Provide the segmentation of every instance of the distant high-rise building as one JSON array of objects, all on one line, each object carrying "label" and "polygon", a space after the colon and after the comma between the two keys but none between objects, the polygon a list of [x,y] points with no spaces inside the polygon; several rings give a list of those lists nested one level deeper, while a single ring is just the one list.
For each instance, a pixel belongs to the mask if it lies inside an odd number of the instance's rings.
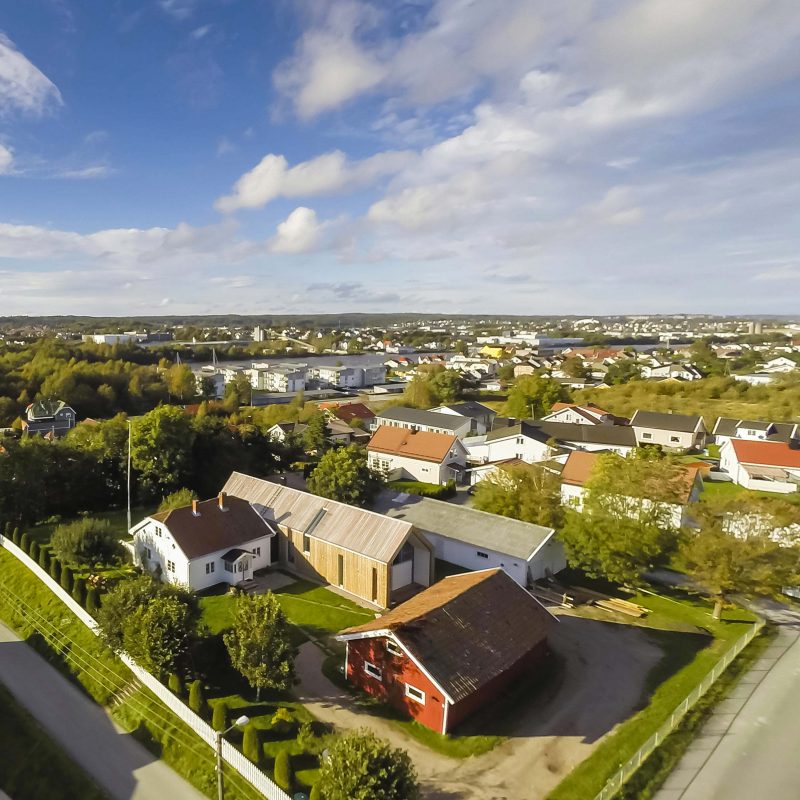
[{"label": "distant high-rise building", "polygon": [[753,335],[763,334],[763,323],[760,321],[751,321],[748,325],[748,334]]},{"label": "distant high-rise building", "polygon": [[265,341],[266,337],[266,333],[260,326],[256,326],[253,331],[253,341],[257,342],[261,342]]}]

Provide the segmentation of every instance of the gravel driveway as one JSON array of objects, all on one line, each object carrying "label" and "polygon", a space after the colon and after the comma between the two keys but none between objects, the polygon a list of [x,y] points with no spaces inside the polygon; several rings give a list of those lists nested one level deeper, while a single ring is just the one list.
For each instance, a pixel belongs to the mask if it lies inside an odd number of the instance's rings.
[{"label": "gravel driveway", "polygon": [[590,754],[601,738],[635,709],[644,692],[647,675],[660,659],[663,651],[648,639],[646,631],[630,626],[562,615],[551,637],[551,648],[563,659],[564,671],[552,694],[530,708],[517,720],[512,737],[488,753],[466,759],[453,759],[433,752],[384,719],[374,717],[354,703],[350,695],[334,686],[321,672],[323,653],[310,642],[301,647],[296,666],[300,683],[296,693],[318,718],[344,729],[366,727],[408,751],[420,775],[425,800],[541,800],[570,771]]}]

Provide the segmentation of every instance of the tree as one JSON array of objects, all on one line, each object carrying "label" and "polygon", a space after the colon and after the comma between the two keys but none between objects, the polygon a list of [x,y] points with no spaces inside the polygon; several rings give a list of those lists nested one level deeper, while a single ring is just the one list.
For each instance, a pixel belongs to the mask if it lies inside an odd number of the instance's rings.
[{"label": "tree", "polygon": [[288,621],[277,599],[269,591],[263,595],[240,594],[236,600],[233,627],[223,638],[233,666],[257,692],[258,700],[262,688],[288,691],[294,680],[294,651],[291,641]]},{"label": "tree", "polygon": [[45,547],[41,547],[38,560],[38,563],[41,568],[46,571],[49,569],[50,563],[50,555],[49,550]]},{"label": "tree", "polygon": [[641,379],[641,370],[633,359],[627,359],[611,365],[607,371],[603,382],[608,385],[619,385],[628,383],[628,382]]},{"label": "tree", "polygon": [[317,786],[326,800],[417,800],[419,793],[416,772],[407,753],[376,737],[374,733],[365,729],[349,733],[335,741],[330,747],[328,759],[322,762]]},{"label": "tree", "polygon": [[168,679],[168,687],[176,696],[181,697],[184,693],[184,685],[180,673],[172,672]]},{"label": "tree", "polygon": [[32,560],[38,562],[40,551],[40,547],[39,543],[35,540],[33,540],[30,545],[29,554]]},{"label": "tree", "polygon": [[94,617],[97,616],[100,606],[99,596],[97,588],[93,586],[87,588],[85,606],[88,613]]},{"label": "tree", "polygon": [[177,597],[160,594],[150,600],[147,604],[136,609],[123,623],[123,641],[125,651],[145,669],[160,678],[176,669],[187,653],[194,626],[191,608]]},{"label": "tree", "polygon": [[161,406],[135,421],[133,425],[131,444],[132,465],[139,474],[139,484],[145,498],[161,497],[166,493],[175,491],[186,484],[191,473],[192,461],[191,457],[194,434],[190,419],[181,408],[174,406]]},{"label": "tree", "polygon": [[59,525],[52,536],[51,543],[53,551],[60,560],[67,563],[90,565],[99,562],[107,564],[117,559],[122,552],[116,536],[108,521],[89,518],[84,518],[71,523]]},{"label": "tree", "polygon": [[283,749],[278,752],[275,760],[274,771],[274,780],[277,785],[286,792],[291,792],[294,782],[294,775],[288,750]]},{"label": "tree", "polygon": [[723,605],[731,594],[754,595],[777,597],[785,586],[796,585],[800,577],[800,548],[795,540],[776,537],[776,531],[787,530],[784,509],[770,500],[766,503],[751,500],[731,501],[707,498],[701,501],[695,514],[700,528],[686,537],[680,551],[680,559],[684,569],[694,581],[715,599],[713,618],[721,619]]},{"label": "tree", "polygon": [[642,572],[662,559],[679,544],[672,518],[672,506],[680,502],[687,486],[683,467],[645,447],[626,459],[612,453],[601,454],[590,478],[586,483],[582,512],[567,509],[561,535],[569,564],[583,570],[591,577],[603,577],[616,583],[637,584]]},{"label": "tree", "polygon": [[551,472],[537,465],[526,465],[499,469],[478,483],[475,490],[473,505],[476,509],[548,527],[560,528],[563,518],[559,478]]},{"label": "tree", "polygon": [[56,581],[60,581],[61,573],[61,565],[59,560],[54,557],[51,561],[49,573],[52,579]]},{"label": "tree", "polygon": [[306,429],[303,432],[303,445],[306,452],[322,454],[327,445],[327,421],[323,411],[317,411],[309,418]]},{"label": "tree", "polygon": [[569,400],[569,394],[566,388],[557,381],[539,375],[522,375],[509,392],[507,401],[503,408],[503,415],[519,419],[532,417],[539,418],[549,412],[552,406],[556,402]]},{"label": "tree", "polygon": [[192,504],[193,501],[198,499],[197,493],[192,490],[187,488],[183,488],[171,493],[162,500],[158,508],[158,513],[186,507]]},{"label": "tree", "polygon": [[28,533],[23,533],[20,539],[19,545],[23,552],[28,553],[30,548],[31,538]]},{"label": "tree", "polygon": [[575,379],[581,380],[585,380],[591,377],[591,370],[581,358],[577,357],[569,357],[562,363],[561,368],[566,375]]},{"label": "tree", "polygon": [[229,713],[227,704],[223,701],[219,701],[213,706],[212,723],[213,729],[218,732],[224,732],[228,727],[228,715]]},{"label": "tree", "polygon": [[202,717],[206,715],[207,711],[207,703],[203,685],[201,680],[197,679],[190,684],[188,705],[192,711]]},{"label": "tree", "polygon": [[380,477],[368,466],[366,449],[358,445],[351,445],[347,447],[331,450],[324,454],[316,467],[307,480],[308,491],[317,495],[353,505],[364,507],[368,504],[379,490],[382,484]]},{"label": "tree", "polygon": [[182,401],[185,399],[194,397],[197,392],[197,386],[195,377],[189,365],[183,364],[176,364],[169,368],[166,374],[166,382],[169,394],[178,397]]},{"label": "tree", "polygon": [[323,800],[323,796],[318,782],[312,786],[311,791],[309,796],[309,800]]},{"label": "tree", "polygon": [[263,749],[261,744],[259,732],[253,723],[249,723],[244,729],[242,749],[245,756],[252,762],[258,765],[263,761]]},{"label": "tree", "polygon": [[452,403],[459,399],[463,390],[464,381],[462,377],[457,371],[448,369],[442,369],[430,373],[428,379],[428,383],[437,405]]}]

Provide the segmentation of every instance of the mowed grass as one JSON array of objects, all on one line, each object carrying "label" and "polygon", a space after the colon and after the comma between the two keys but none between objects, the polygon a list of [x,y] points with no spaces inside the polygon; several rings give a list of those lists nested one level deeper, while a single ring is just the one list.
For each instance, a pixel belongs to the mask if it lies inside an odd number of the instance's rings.
[{"label": "mowed grass", "polygon": [[[84,515],[93,519],[107,520],[113,529],[120,539],[129,539],[126,509],[114,509],[102,512],[94,512]],[[59,519],[58,521],[42,523],[23,530],[40,544],[49,542],[56,528],[61,524],[68,523],[83,517],[79,517]],[[131,519],[134,526],[146,516],[154,512],[153,508],[140,507],[132,509]]]},{"label": "mowed grass", "polygon": [[702,599],[675,592],[667,594],[660,589],[658,594],[639,593],[628,599],[651,610],[649,616],[634,623],[646,628],[653,642],[663,650],[662,658],[649,674],[641,709],[604,739],[590,757],[583,762],[548,796],[548,800],[573,800],[577,798],[593,798],[601,790],[608,779],[667,719],[677,706],[712,669],[729,648],[755,623],[755,616],[743,609],[727,609],[722,622],[713,621],[711,604]]},{"label": "mowed grass", "polygon": [[704,489],[703,496],[712,499],[718,498],[723,499],[731,499],[764,498],[775,501],[781,501],[800,504],[800,490],[787,494],[747,489],[732,482],[726,481],[705,481],[703,485]]},{"label": "mowed grass", "polygon": [[19,705],[5,687],[0,686],[0,788],[15,800],[75,800],[106,800],[107,796],[48,736],[33,718]]}]

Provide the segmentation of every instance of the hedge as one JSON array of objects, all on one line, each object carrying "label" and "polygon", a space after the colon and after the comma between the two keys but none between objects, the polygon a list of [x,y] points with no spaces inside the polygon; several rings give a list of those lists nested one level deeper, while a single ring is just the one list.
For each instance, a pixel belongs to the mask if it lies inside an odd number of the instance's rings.
[{"label": "hedge", "polygon": [[452,480],[442,486],[425,482],[413,481],[394,481],[387,483],[390,488],[397,491],[436,499],[444,499],[453,497],[456,493],[456,482]]}]

